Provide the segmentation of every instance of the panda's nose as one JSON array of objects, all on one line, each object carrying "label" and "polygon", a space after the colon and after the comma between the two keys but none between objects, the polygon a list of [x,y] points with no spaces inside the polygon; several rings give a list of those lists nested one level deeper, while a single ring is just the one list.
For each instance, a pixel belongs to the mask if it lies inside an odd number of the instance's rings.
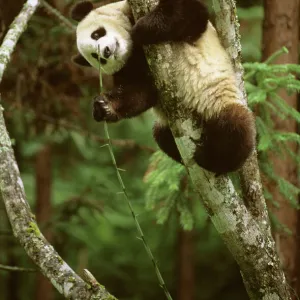
[{"label": "panda's nose", "polygon": [[106,46],[103,51],[103,57],[107,59],[110,57],[112,53],[111,49],[107,46]]}]

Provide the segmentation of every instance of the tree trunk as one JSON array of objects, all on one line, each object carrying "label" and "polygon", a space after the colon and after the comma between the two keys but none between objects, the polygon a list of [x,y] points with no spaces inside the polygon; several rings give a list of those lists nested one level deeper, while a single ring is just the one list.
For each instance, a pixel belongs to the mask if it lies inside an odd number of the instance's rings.
[{"label": "tree trunk", "polygon": [[[172,44],[162,44],[145,47],[145,53],[155,82],[160,94],[160,103],[168,118],[170,127],[183,160],[195,189],[207,210],[212,222],[221,236],[239,265],[248,294],[251,300],[264,299],[290,299],[289,290],[282,271],[272,238],[269,233],[267,215],[265,210],[257,210],[259,214],[249,212],[241,200],[228,176],[215,177],[212,173],[207,172],[199,167],[192,158],[192,154],[195,147],[195,138],[199,138],[201,131],[197,122],[188,110],[183,110],[180,104],[185,100],[179,95],[177,82],[173,79],[177,76],[175,68],[176,65],[169,62],[178,60],[178,56]],[[240,64],[240,45],[238,37],[235,0],[214,0],[215,9],[218,13],[218,19],[223,20],[223,30],[218,31],[223,41],[229,36],[232,42],[227,44],[227,51],[234,49],[235,56],[231,55],[233,51],[230,52],[230,57],[234,57],[235,64],[234,68],[237,73],[237,79],[241,79],[243,70]],[[129,0],[135,19],[141,17],[156,5],[156,0]],[[255,186],[260,186],[259,175],[255,180],[251,179],[249,190],[255,191]],[[241,102],[245,100],[242,80],[239,80]],[[253,162],[252,174],[257,173],[256,164],[256,158]],[[265,207],[264,198],[261,196],[261,208]]]},{"label": "tree trunk", "polygon": [[[51,231],[47,225],[51,218],[51,209],[52,211],[51,200],[52,174],[51,169],[51,147],[47,145],[37,153],[36,158],[35,164],[36,178],[36,217],[37,221],[41,227],[44,234],[47,240],[51,243]],[[36,278],[36,283],[35,300],[53,300],[53,288],[51,283],[43,274],[39,272]]]},{"label": "tree trunk", "polygon": [[193,300],[195,296],[195,270],[194,249],[195,246],[194,241],[194,236],[193,231],[185,231],[179,228],[178,233],[178,283],[177,300]]},{"label": "tree trunk", "polygon": [[[15,265],[15,252],[11,250],[14,246],[12,240],[12,235],[10,238],[9,233],[10,229],[9,222],[7,218],[5,207],[0,193],[0,246],[1,260],[1,264],[8,265]],[[14,283],[13,275],[17,275],[18,274],[8,273],[4,274],[4,271],[0,271],[0,278],[3,280],[0,280],[0,288],[1,294],[4,299],[18,300],[16,294],[16,288],[11,288]],[[17,282],[19,282],[19,277],[16,277]]]},{"label": "tree trunk", "polygon": [[[289,53],[281,56],[274,62],[279,64],[290,63],[298,64],[299,60],[299,50],[298,46],[299,42],[299,0],[264,0],[265,17],[264,21],[263,44],[263,59],[267,58],[276,51],[284,46],[288,47]],[[288,200],[281,195],[278,188],[274,182],[268,182],[267,185],[273,196],[273,199],[280,204],[279,209],[272,207],[271,210],[277,217],[279,221],[290,229],[292,233],[291,235],[281,231],[274,232],[275,239],[280,257],[290,284],[294,289],[296,286],[296,279],[297,238],[296,233],[297,229],[298,217],[297,210],[291,206]],[[277,155],[270,155],[271,160],[274,164],[274,169],[277,175],[297,185],[297,165],[288,157],[282,158]],[[297,125],[295,120],[282,120],[275,116],[273,118],[276,130],[290,132],[297,132]],[[297,109],[297,95],[293,95],[289,96],[285,91],[280,91],[279,94],[291,107]],[[297,152],[297,146],[291,143],[289,146],[293,152]]]}]

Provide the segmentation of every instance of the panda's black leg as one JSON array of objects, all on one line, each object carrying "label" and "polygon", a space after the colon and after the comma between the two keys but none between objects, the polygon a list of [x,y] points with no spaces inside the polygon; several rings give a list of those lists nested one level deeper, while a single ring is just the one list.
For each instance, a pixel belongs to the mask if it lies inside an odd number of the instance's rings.
[{"label": "panda's black leg", "polygon": [[144,112],[155,105],[157,102],[157,97],[156,90],[153,90],[150,86],[139,84],[140,85],[131,84],[117,87],[111,91],[104,94],[98,96],[94,98],[93,107],[93,116],[95,120],[99,122],[101,121],[116,122],[122,119],[134,117]]},{"label": "panda's black leg", "polygon": [[217,118],[213,118],[203,124],[203,132],[194,154],[194,158],[198,165],[206,169],[219,175],[235,171],[242,166],[255,147],[255,127],[253,115],[247,108],[240,105],[233,104],[222,111]]},{"label": "panda's black leg", "polygon": [[153,128],[153,135],[157,143],[161,150],[174,160],[182,164],[182,160],[178,149],[171,131],[169,127],[165,125],[162,125],[156,122]]},{"label": "panda's black leg", "polygon": [[204,4],[199,1],[201,0],[160,0],[158,6],[152,11],[144,17],[138,20],[132,31],[132,38],[135,43],[143,45],[174,41],[177,42],[182,41],[189,42],[193,42],[200,38],[202,34],[206,29],[209,16],[208,11]]}]

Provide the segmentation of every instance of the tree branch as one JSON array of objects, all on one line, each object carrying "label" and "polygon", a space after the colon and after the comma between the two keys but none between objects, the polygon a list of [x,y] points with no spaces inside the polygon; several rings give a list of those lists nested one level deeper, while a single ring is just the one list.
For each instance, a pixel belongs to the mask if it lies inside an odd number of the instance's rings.
[{"label": "tree branch", "polygon": [[[177,58],[172,43],[145,47],[145,53],[151,70],[157,86],[160,91],[161,104],[169,120],[169,124],[191,179],[214,225],[234,257],[239,264],[247,291],[251,299],[290,299],[289,293],[274,245],[273,240],[266,230],[262,230],[254,218],[249,212],[237,194],[232,183],[226,175],[216,178],[213,174],[202,169],[194,162],[192,155],[195,145],[193,141],[199,139],[201,132],[201,128],[197,128],[195,120],[188,112],[178,108],[178,103],[184,101],[178,97],[177,87],[174,79],[176,75],[174,68],[176,64],[169,62],[175,62]],[[128,0],[134,13],[135,18],[140,18],[156,5],[156,0]],[[223,14],[227,17],[226,12]]]},{"label": "tree branch", "polygon": [[[12,106],[6,112],[6,116],[9,116],[8,112],[15,112],[15,110],[21,110],[24,114],[29,112],[35,115],[35,117],[42,121],[46,123],[52,124],[59,128],[63,128],[67,130],[71,130],[77,132],[82,135],[87,137],[96,142],[104,144],[108,144],[108,140],[92,132],[65,119],[61,119],[52,117],[46,114],[39,113],[38,116],[35,111],[21,107],[16,106]],[[126,148],[130,150],[141,150],[153,154],[157,149],[150,147],[150,146],[138,144],[135,140],[131,139],[112,139],[111,141],[114,146]],[[3,99],[3,103],[7,103]]]},{"label": "tree branch", "polygon": [[34,269],[24,268],[12,266],[9,266],[0,264],[0,270],[12,272],[35,272],[38,270]]},{"label": "tree branch", "polygon": [[11,25],[5,37],[1,46],[0,59],[0,83],[7,65],[10,60],[12,54],[16,44],[21,35],[25,30],[27,26],[28,21],[32,16],[37,8],[39,4],[38,0],[28,0],[20,13],[15,19]]},{"label": "tree branch", "polygon": [[[85,272],[86,282],[77,275],[62,259],[44,237],[37,226],[35,219],[26,200],[25,192],[17,164],[16,163],[10,139],[7,132],[3,116],[3,108],[0,107],[0,189],[1,193],[14,234],[28,254],[46,277],[48,277],[59,292],[69,299],[87,299],[112,300],[117,298],[110,295],[103,286],[97,283],[89,272]],[[29,20],[40,3],[36,0],[28,0],[21,11],[12,24],[0,48],[0,82],[14,48],[19,38],[24,31]]]}]

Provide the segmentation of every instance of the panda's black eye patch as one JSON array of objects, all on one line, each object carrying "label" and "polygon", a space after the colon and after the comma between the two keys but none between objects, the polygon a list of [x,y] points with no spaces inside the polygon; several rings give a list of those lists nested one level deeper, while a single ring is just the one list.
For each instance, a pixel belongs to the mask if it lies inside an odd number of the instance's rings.
[{"label": "panda's black eye patch", "polygon": [[98,54],[96,53],[92,53],[91,56],[96,59],[98,60]]},{"label": "panda's black eye patch", "polygon": [[106,35],[106,31],[104,27],[99,27],[98,29],[93,32],[92,31],[91,37],[92,39],[97,40]]}]

